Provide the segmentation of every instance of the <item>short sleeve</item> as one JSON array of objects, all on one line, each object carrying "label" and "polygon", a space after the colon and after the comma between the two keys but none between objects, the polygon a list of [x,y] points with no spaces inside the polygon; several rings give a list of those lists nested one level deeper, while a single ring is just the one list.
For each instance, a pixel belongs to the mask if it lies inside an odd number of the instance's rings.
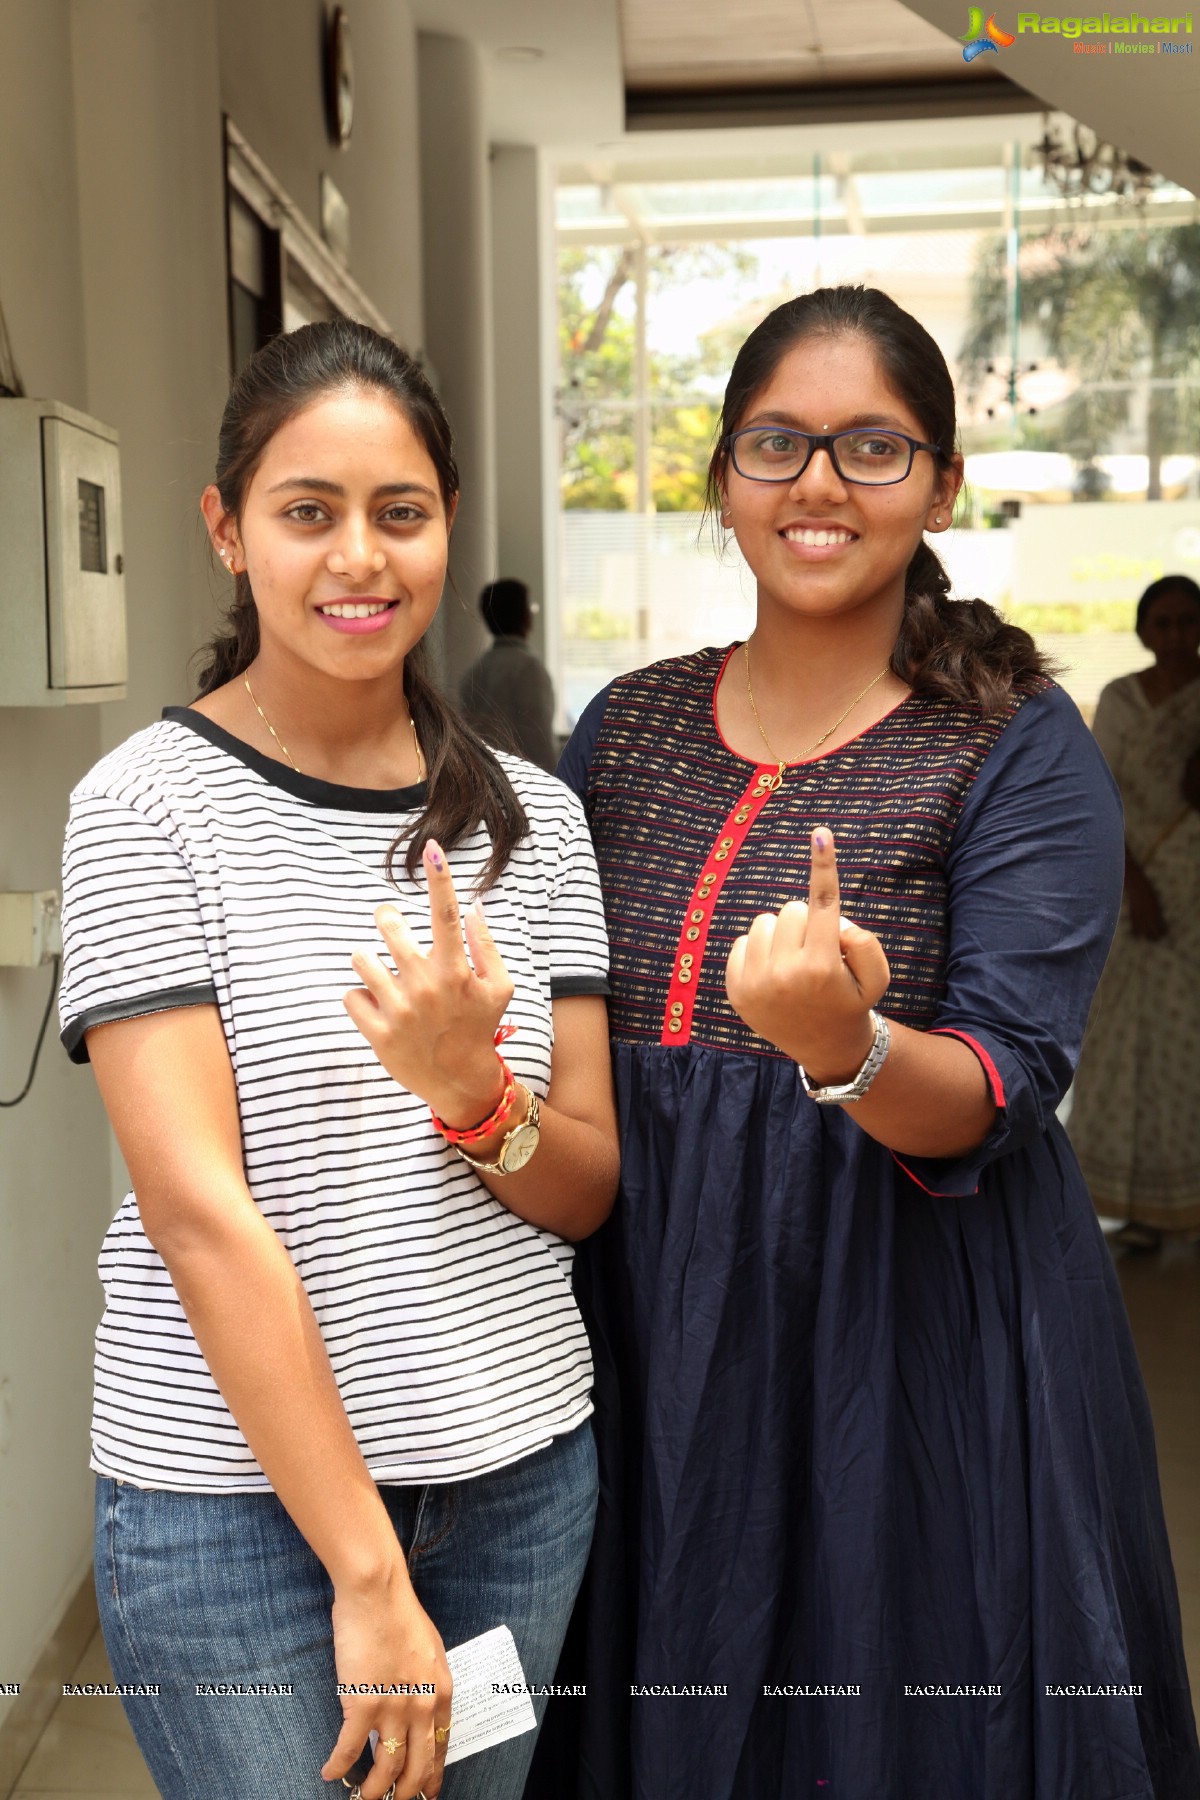
[{"label": "short sleeve", "polygon": [[983,1170],[997,1158],[1031,1142],[1047,1129],[1075,1071],[1092,998],[1115,931],[1124,877],[1121,807],[1112,777],[1073,703],[1058,688],[1026,702],[990,753],[964,806],[947,858],[949,939],[945,998],[930,1029],[962,1038],[982,1063],[998,1110],[992,1131],[978,1148],[959,1158],[935,1159],[895,1155],[900,1166],[927,1192],[948,1197],[975,1193]]},{"label": "short sleeve", "polygon": [[560,842],[550,893],[550,989],[552,999],[586,995],[609,995],[609,950],[596,858],[581,807],[575,799],[564,796],[567,817]]},{"label": "short sleeve", "polygon": [[86,1031],[100,1024],[184,1006],[217,1002],[195,880],[179,848],[162,828],[127,803],[102,795],[78,792],[73,798],[65,842],[63,872],[63,978],[59,996],[61,1039],[73,1062],[87,1062]]},{"label": "short sleeve", "polygon": [[607,706],[612,684],[610,683],[587,704],[564,749],[557,768],[558,777],[586,804],[587,781],[591,763]]}]

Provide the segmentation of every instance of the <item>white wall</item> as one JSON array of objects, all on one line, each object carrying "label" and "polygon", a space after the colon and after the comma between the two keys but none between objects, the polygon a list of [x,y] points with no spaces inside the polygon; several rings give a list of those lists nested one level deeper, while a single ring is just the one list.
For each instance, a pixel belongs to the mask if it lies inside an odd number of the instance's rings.
[{"label": "white wall", "polygon": [[[69,1067],[52,1028],[32,1094],[18,1109],[0,1111],[0,1668],[3,1680],[23,1679],[85,1571],[89,1552],[89,1485],[86,1476],[90,1343],[99,1304],[93,1261],[109,1208],[107,1133],[93,1086]],[[37,6],[2,0],[0,24],[0,291],[18,364],[30,395],[52,395],[84,409],[88,403],[68,0],[42,0]],[[100,751],[100,717],[96,707],[0,710],[0,891],[57,886],[67,794]],[[0,970],[0,1097],[11,1098],[22,1087],[48,988],[49,971]],[[3,549],[0,545],[0,607],[3,603]]]},{"label": "white wall", "polygon": [[228,384],[228,340],[225,320],[221,110],[215,0],[191,0],[183,7],[74,0],[73,33],[84,313],[90,410],[120,430],[130,671],[127,700],[101,709],[106,749],[189,696],[188,658],[211,627],[214,584],[202,554],[196,498],[211,475],[216,426]]},{"label": "white wall", "polygon": [[229,115],[314,227],[319,223],[319,181],[322,170],[335,182],[348,203],[351,223],[351,271],[406,348],[416,350],[422,344],[422,272],[416,40],[408,0],[349,0],[356,87],[353,133],[346,150],[335,149],[326,135],[320,74],[320,53],[326,8],[320,0],[219,0],[221,103]]},{"label": "white wall", "polygon": [[[59,398],[97,415],[120,430],[130,655],[128,700],[103,707],[0,710],[0,891],[56,885],[69,790],[101,752],[191,693],[188,659],[212,628],[218,589],[197,523],[197,498],[210,473],[228,376],[221,111],[227,111],[314,222],[319,169],[327,167],[352,206],[353,274],[405,342],[420,345],[422,320],[415,36],[404,0],[351,5],[359,86],[354,141],[344,156],[329,146],[322,111],[320,5],[272,0],[0,0],[0,294],[28,393]],[[90,1073],[68,1065],[52,1031],[31,1097],[0,1121],[0,1681],[25,1680],[90,1562],[90,1478],[87,1472],[91,1339],[101,1302],[94,1262],[120,1173]],[[46,995],[48,972],[0,971],[0,1098],[21,1086]],[[0,1697],[0,1726],[12,1702]]]},{"label": "white wall", "polygon": [[451,541],[450,580],[430,642],[443,680],[450,690],[489,640],[476,608],[481,587],[496,576],[496,513],[490,207],[484,73],[479,47],[467,39],[423,32],[419,38],[421,106],[420,112],[426,342],[436,382],[453,427],[462,494]]},{"label": "white wall", "polygon": [[540,609],[531,642],[552,668],[558,659],[558,573],[559,449],[554,410],[557,357],[557,299],[552,177],[546,154],[534,146],[496,146],[491,157],[491,202],[493,321],[495,341],[504,351],[494,358],[498,574],[523,579]]}]

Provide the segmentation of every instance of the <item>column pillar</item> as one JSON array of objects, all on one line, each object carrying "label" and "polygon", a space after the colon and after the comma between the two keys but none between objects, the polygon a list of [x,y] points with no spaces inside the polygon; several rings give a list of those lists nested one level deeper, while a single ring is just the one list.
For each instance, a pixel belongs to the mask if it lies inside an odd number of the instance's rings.
[{"label": "column pillar", "polygon": [[463,494],[451,541],[450,582],[429,644],[448,692],[489,640],[476,607],[481,586],[496,576],[496,502],[489,179],[483,72],[479,49],[471,42],[442,34],[422,33],[418,37],[425,346],[433,376],[454,428]]},{"label": "column pillar", "polygon": [[555,418],[557,293],[552,186],[544,153],[530,146],[506,146],[495,149],[491,164],[494,325],[496,342],[505,348],[496,360],[495,386],[498,571],[525,581],[540,609],[530,641],[557,679],[560,636],[558,576],[559,467]]}]

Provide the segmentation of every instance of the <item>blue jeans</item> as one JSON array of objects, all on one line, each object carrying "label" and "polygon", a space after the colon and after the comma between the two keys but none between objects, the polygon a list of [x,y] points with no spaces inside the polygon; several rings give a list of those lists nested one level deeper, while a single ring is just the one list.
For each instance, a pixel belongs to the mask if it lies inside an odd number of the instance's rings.
[{"label": "blue jeans", "polygon": [[[96,1484],[95,1572],[104,1636],[116,1682],[161,1685],[158,1696],[123,1696],[123,1704],[153,1778],[165,1800],[306,1800],[310,1795],[348,1800],[341,1782],[325,1783],[319,1773],[341,1729],[330,1620],[333,1592],[326,1573],[274,1494],[208,1495],[146,1490],[101,1477]],[[544,1449],[492,1474],[451,1484],[379,1489],[407,1558],[415,1592],[449,1648],[503,1622],[513,1631],[528,1684],[550,1684],[590,1544],[598,1489],[590,1421]],[[441,1800],[519,1800],[537,1737],[531,1731],[451,1765],[445,1775]],[[197,1683],[291,1684],[291,1695],[197,1697]],[[351,1777],[362,1780],[371,1765],[369,1748]],[[533,1699],[540,1727],[546,1700]]]}]

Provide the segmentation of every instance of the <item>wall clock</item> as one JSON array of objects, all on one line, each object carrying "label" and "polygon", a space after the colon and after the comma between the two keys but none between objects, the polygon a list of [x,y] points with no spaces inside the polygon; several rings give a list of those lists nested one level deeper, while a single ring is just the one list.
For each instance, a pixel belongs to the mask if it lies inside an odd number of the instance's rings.
[{"label": "wall clock", "polygon": [[350,25],[346,10],[343,6],[335,6],[330,18],[325,44],[325,85],[330,136],[336,146],[342,150],[349,144],[353,124],[354,102],[354,72]]}]

